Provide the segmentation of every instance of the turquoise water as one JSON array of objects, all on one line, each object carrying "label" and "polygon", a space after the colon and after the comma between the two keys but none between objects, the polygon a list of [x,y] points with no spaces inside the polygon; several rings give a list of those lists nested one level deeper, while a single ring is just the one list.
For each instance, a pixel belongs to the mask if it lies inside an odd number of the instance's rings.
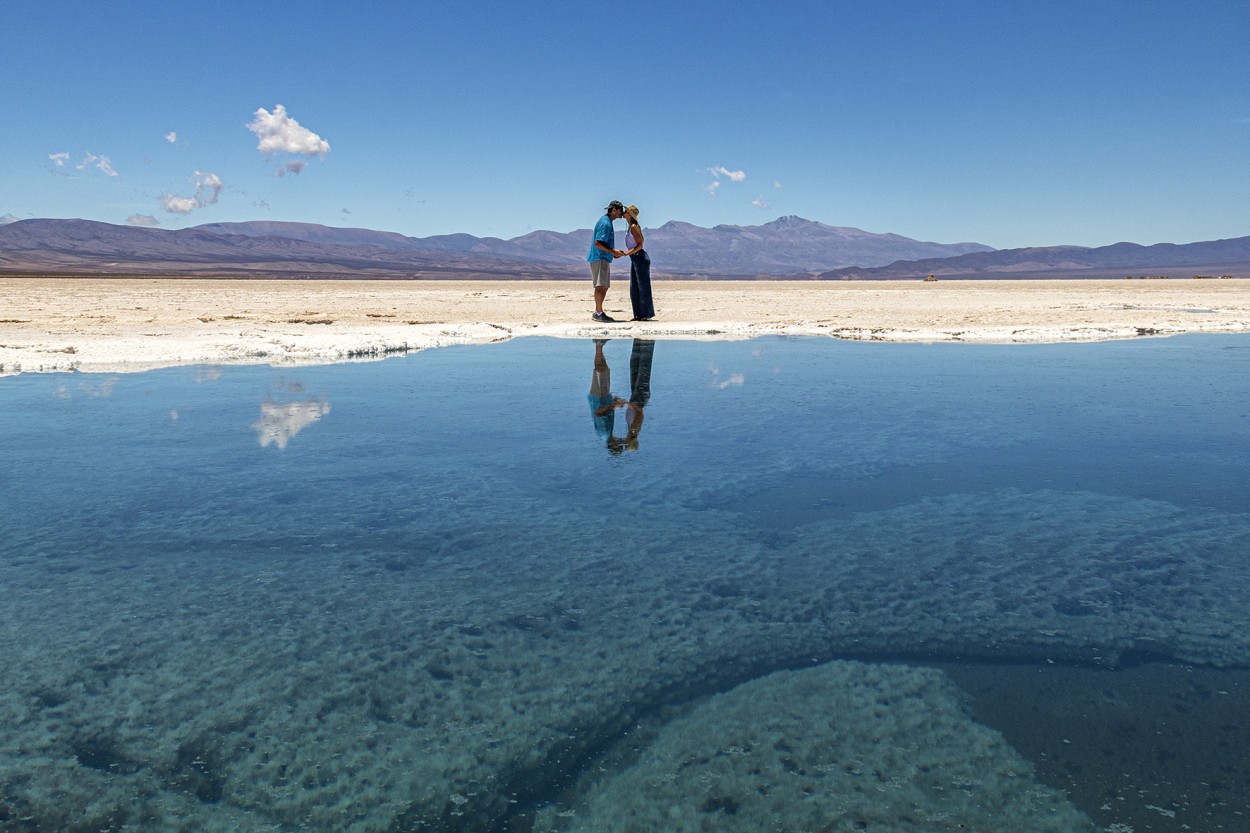
[{"label": "turquoise water", "polygon": [[892,345],[784,338],[734,342],[528,340],[425,352],[380,362],[303,368],[191,367],[132,374],[21,375],[0,380],[0,668],[0,830],[550,831],[629,830],[1244,830],[1250,653],[1250,337],[1222,336],[1051,346]]}]

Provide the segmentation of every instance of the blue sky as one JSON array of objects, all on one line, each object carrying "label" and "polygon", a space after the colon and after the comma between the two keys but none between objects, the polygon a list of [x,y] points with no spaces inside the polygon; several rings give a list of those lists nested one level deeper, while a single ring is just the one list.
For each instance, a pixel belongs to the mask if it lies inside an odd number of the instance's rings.
[{"label": "blue sky", "polygon": [[849,2],[729,4],[718,2],[334,2],[0,2],[0,217],[72,217],[174,228],[221,221],[280,220],[382,229],[417,236],[460,232],[509,238],[537,229],[587,229],[612,197],[638,204],[646,227],[675,219],[702,225],[764,223],[785,215],[939,242],[976,241],[1000,248],[1032,245],[1185,242],[1250,235],[1250,2],[1239,0],[1033,2]]}]

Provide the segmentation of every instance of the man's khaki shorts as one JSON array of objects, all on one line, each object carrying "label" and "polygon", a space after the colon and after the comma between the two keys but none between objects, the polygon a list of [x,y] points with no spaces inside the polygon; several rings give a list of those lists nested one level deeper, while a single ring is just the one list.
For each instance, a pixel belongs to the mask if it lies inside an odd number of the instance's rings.
[{"label": "man's khaki shorts", "polygon": [[607,260],[596,260],[589,263],[590,267],[593,285],[595,287],[610,287],[610,273],[611,261]]}]

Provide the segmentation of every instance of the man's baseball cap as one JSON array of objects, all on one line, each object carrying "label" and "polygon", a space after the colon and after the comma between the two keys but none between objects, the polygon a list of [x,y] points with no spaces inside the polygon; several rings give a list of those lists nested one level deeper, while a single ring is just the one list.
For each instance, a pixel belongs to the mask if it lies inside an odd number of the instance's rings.
[{"label": "man's baseball cap", "polygon": [[615,209],[623,213],[625,208],[621,201],[617,200],[612,200],[604,210],[608,210]]}]

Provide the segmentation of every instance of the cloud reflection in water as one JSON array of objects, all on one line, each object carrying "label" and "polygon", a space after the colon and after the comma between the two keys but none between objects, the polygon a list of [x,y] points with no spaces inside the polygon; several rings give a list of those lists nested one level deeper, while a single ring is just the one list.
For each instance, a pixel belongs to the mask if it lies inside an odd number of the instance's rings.
[{"label": "cloud reflection in water", "polygon": [[286,402],[278,402],[272,399],[267,399],[261,402],[261,418],[250,426],[256,431],[260,445],[265,448],[272,444],[283,450],[292,438],[308,426],[317,421],[330,412],[330,405],[326,400],[310,398],[304,401]]}]

